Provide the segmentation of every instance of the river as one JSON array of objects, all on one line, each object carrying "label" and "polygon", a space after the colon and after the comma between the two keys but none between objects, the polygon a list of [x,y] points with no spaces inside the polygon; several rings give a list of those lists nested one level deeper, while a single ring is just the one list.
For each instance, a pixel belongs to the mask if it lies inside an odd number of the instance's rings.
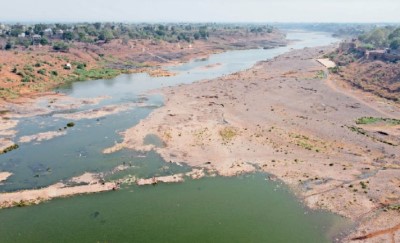
[{"label": "river", "polygon": [[[329,242],[347,221],[327,212],[313,211],[305,208],[282,183],[265,180],[267,175],[258,173],[229,178],[205,178],[198,180],[187,180],[183,183],[140,187],[133,185],[124,185],[117,191],[55,200],[31,207],[0,210],[0,242],[189,242]],[[287,46],[266,50],[262,49],[233,51],[212,55],[208,58],[195,60],[181,65],[166,67],[178,75],[171,77],[151,77],[146,74],[121,75],[113,79],[78,82],[56,90],[76,98],[91,98],[105,95],[110,97],[95,105],[86,105],[76,109],[65,110],[61,113],[72,113],[105,106],[136,103],[146,97],[144,107],[134,107],[122,112],[97,119],[80,119],[73,128],[69,128],[67,135],[38,143],[34,142],[21,145],[19,149],[0,156],[0,170],[14,173],[4,184],[0,185],[0,191],[4,192],[43,187],[88,172],[104,172],[124,163],[133,164],[131,168],[107,178],[114,179],[130,175],[138,177],[151,177],[189,171],[187,166],[166,164],[157,154],[125,150],[110,154],[103,154],[102,150],[122,140],[119,132],[133,126],[164,103],[160,95],[146,95],[146,92],[158,88],[220,77],[252,67],[256,62],[269,59],[294,49],[326,45],[339,41],[326,33],[304,32],[288,32],[287,38],[295,41]],[[57,117],[53,113],[20,119],[16,140],[23,136],[49,131],[55,131],[70,121]]]}]

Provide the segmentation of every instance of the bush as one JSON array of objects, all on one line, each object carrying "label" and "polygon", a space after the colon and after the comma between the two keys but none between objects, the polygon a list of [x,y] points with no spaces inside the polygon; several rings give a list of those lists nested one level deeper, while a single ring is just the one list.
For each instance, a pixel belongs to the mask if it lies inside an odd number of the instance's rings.
[{"label": "bush", "polygon": [[47,38],[43,37],[40,39],[40,44],[43,45],[48,45],[49,44],[49,40]]},{"label": "bush", "polygon": [[54,76],[58,76],[58,72],[55,70],[53,70],[49,73]]},{"label": "bush", "polygon": [[10,42],[7,42],[5,46],[5,50],[10,50],[13,46],[14,45]]},{"label": "bush", "polygon": [[37,71],[37,73],[42,75],[46,75],[46,70],[45,69],[41,69]]},{"label": "bush", "polygon": [[394,50],[396,50],[400,49],[400,38],[397,38],[393,40],[390,44],[390,48]]},{"label": "bush", "polygon": [[58,51],[65,52],[69,51],[69,47],[66,43],[61,41],[62,42],[57,42],[53,44],[53,50]]},{"label": "bush", "polygon": [[82,70],[86,68],[86,64],[84,63],[78,63],[77,65],[77,69],[81,69]]},{"label": "bush", "polygon": [[27,82],[31,82],[31,78],[28,76],[24,76],[21,81],[21,82],[25,82],[23,83]]}]

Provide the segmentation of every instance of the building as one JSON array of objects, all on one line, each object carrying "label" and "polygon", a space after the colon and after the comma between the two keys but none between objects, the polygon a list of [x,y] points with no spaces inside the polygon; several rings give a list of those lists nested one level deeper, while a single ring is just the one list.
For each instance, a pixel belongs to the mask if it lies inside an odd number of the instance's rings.
[{"label": "building", "polygon": [[48,28],[44,30],[44,35],[50,37],[53,35],[53,32],[51,28]]},{"label": "building", "polygon": [[32,34],[31,41],[32,39],[32,44],[40,44],[40,42],[42,38],[40,35],[36,34],[34,34],[33,36]]},{"label": "building", "polygon": [[55,32],[55,36],[53,37],[61,39],[63,37],[64,31],[60,29],[57,29]]}]

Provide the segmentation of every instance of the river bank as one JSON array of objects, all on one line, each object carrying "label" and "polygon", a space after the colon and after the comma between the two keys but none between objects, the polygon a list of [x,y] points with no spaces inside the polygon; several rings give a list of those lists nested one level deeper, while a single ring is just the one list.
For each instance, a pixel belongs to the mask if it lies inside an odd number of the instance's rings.
[{"label": "river bank", "polygon": [[[399,204],[398,146],[372,137],[359,133],[353,129],[360,117],[385,117],[383,113],[366,105],[345,92],[339,92],[328,85],[329,80],[322,75],[328,71],[315,60],[333,49],[329,48],[308,48],[277,57],[273,60],[259,63],[251,69],[214,80],[198,82],[193,84],[164,89],[160,91],[165,97],[165,106],[158,109],[134,127],[123,132],[124,142],[103,151],[110,153],[122,148],[127,148],[146,151],[154,149],[168,162],[186,162],[191,166],[214,169],[221,175],[230,176],[260,169],[273,174],[292,187],[308,206],[315,208],[326,209],[347,217],[358,223],[358,227],[348,239],[379,230],[394,227],[399,224],[399,213],[395,206]],[[166,146],[160,147],[144,144],[144,138],[149,134],[157,135]],[[373,242],[389,240],[393,237],[398,240],[400,234],[395,233],[383,234],[370,239]],[[396,117],[400,117],[400,109],[396,106],[390,106],[390,113]],[[396,125],[380,124],[392,131],[396,131]],[[377,98],[372,102],[382,102]]]},{"label": "river bank", "polygon": [[[272,143],[280,143],[279,132],[282,128],[278,116],[268,116],[279,120],[271,121],[262,116],[265,112],[256,113],[259,106],[256,101],[265,98],[258,93],[253,93],[257,86],[273,91],[274,96],[268,92],[264,93],[277,102],[282,98],[278,94],[280,84],[273,83],[274,87],[263,87],[269,82],[268,78],[281,78],[287,76],[294,79],[297,75],[296,70],[290,70],[282,74],[279,66],[289,64],[279,60],[294,59],[297,63],[293,68],[302,68],[302,52],[299,56],[283,55],[251,68],[257,61],[269,59],[287,52],[292,48],[299,49],[308,46],[326,45],[337,41],[325,34],[311,33],[293,33],[290,38],[300,40],[287,47],[265,50],[236,51],[212,56],[208,59],[194,60],[190,63],[169,67],[168,70],[178,75],[171,77],[151,77],[147,75],[123,75],[113,80],[101,80],[76,83],[57,94],[49,94],[51,98],[35,99],[17,104],[11,104],[3,115],[4,120],[17,121],[16,125],[10,123],[4,133],[18,133],[10,141],[27,141],[20,148],[2,156],[2,170],[14,173],[3,183],[1,196],[13,196],[22,191],[25,196],[35,195],[37,189],[46,191],[51,190],[61,181],[68,186],[69,178],[77,177],[87,172],[94,173],[102,181],[125,185],[133,183],[146,185],[164,182],[181,182],[183,178],[221,175],[228,176],[263,170],[270,172],[264,167],[285,166],[280,160],[291,159],[301,166],[304,161],[299,161],[281,148],[281,156],[277,159],[279,148]],[[125,146],[121,141],[119,133],[135,124],[140,127],[143,121],[147,121],[149,126],[149,134],[143,134],[142,146]],[[161,121],[148,122],[160,110],[154,111],[150,117],[146,118],[148,114],[165,103],[170,107],[176,90],[180,90],[191,86],[190,93],[178,93],[176,102],[170,110],[165,111],[164,124],[160,129],[153,128]],[[110,178],[101,177],[100,171],[109,171],[111,166],[126,165],[134,165],[121,175]],[[322,79],[321,70],[315,67],[305,72],[298,76],[308,82]],[[171,92],[163,100],[157,95],[143,95],[143,92],[171,85],[178,87],[173,88],[165,88]],[[124,150],[102,156],[100,151],[117,143],[116,148],[134,148],[139,150]],[[275,63],[271,69],[266,69],[271,77],[257,69],[266,63]],[[318,186],[321,182],[311,180],[305,182],[306,187]],[[311,148],[308,143],[299,141],[294,147]],[[160,153],[168,163],[159,158],[152,157],[153,149]],[[78,194],[82,193],[80,185],[73,185],[70,189]],[[271,112],[279,111],[279,103],[266,108]],[[183,137],[184,147],[173,142],[177,137]],[[184,127],[181,132],[175,134],[174,127],[177,123]],[[302,92],[313,92],[311,87],[303,86]],[[93,181],[83,185],[98,186],[102,184]],[[256,108],[256,112],[243,116],[249,109]],[[6,206],[16,206],[20,201],[13,203],[8,201]],[[199,82],[192,85],[182,85],[201,80],[212,80]],[[294,139],[306,139],[310,137],[301,137],[294,134]],[[244,146],[233,145],[238,141]],[[57,187],[56,190],[63,191],[63,187]],[[240,125],[241,120],[249,125]],[[159,168],[153,165],[158,160]],[[219,87],[220,80],[226,81]],[[186,163],[195,168],[187,168]],[[172,129],[164,131],[169,125]],[[235,111],[235,105],[241,108]],[[189,151],[186,155],[180,151]],[[237,160],[233,154],[237,152]],[[324,109],[322,104],[318,109]],[[267,148],[271,143],[273,148]],[[248,82],[252,76],[254,80]],[[254,117],[258,123],[254,124]],[[270,144],[266,138],[271,139]]]},{"label": "river bank", "polygon": [[42,93],[63,85],[69,85],[74,82],[97,79],[110,79],[125,73],[136,73],[147,72],[151,75],[158,76],[169,76],[174,74],[163,70],[162,66],[183,63],[195,58],[206,57],[211,54],[223,52],[229,50],[242,50],[256,48],[273,48],[287,44],[284,34],[276,30],[269,33],[245,33],[242,29],[231,33],[219,32],[211,36],[206,40],[200,39],[189,43],[183,41],[175,43],[160,40],[142,39],[124,41],[118,38],[102,44],[77,42],[71,43],[68,51],[62,52],[53,50],[51,46],[33,46],[26,48],[20,47],[11,51],[0,50],[0,100],[14,100],[20,97],[35,97],[42,96]]}]

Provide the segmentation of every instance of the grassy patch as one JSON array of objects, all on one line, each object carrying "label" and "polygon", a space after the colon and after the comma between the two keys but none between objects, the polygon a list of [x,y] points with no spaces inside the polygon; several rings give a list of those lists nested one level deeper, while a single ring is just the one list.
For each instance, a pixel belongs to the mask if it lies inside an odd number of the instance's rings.
[{"label": "grassy patch", "polygon": [[76,75],[76,79],[77,81],[81,81],[93,79],[109,79],[113,78],[118,75],[122,73],[122,71],[121,70],[106,68],[102,68],[104,69],[89,69],[91,70],[79,69],[75,70],[74,73]]},{"label": "grassy patch", "polygon": [[321,150],[322,149],[315,145],[322,145],[321,141],[315,140],[317,139],[312,139],[304,135],[291,133],[291,134],[288,135],[295,140],[294,143],[298,146],[307,150],[313,151],[311,150],[313,150],[316,152],[320,152]]},{"label": "grassy patch", "polygon": [[73,74],[69,75],[66,77],[62,78],[61,82],[66,84],[71,83],[77,81],[96,80],[97,79],[110,79],[115,77],[126,72],[123,70],[107,68],[100,68],[87,70],[82,67],[84,69],[76,69]]},{"label": "grassy patch", "polygon": [[348,128],[352,131],[365,136],[371,138],[372,140],[387,144],[393,146],[398,146],[398,145],[389,141],[378,138],[368,133],[365,129],[355,126],[348,126]]},{"label": "grassy patch", "polygon": [[6,88],[0,88],[0,98],[9,99],[14,99],[19,97],[20,96],[18,92],[19,91],[12,90],[14,89]]},{"label": "grassy patch", "polygon": [[330,73],[335,73],[335,74],[339,73],[340,70],[338,66],[330,68],[328,68],[328,69]]},{"label": "grassy patch", "polygon": [[230,142],[234,137],[238,135],[237,131],[235,129],[228,127],[225,128],[219,131],[219,134],[224,142],[227,143],[225,142]]},{"label": "grassy patch", "polygon": [[317,79],[324,79],[326,76],[324,71],[320,70],[318,71],[317,71],[314,78]]},{"label": "grassy patch", "polygon": [[369,117],[362,117],[356,120],[356,124],[362,125],[373,124],[383,122],[390,125],[400,125],[400,120],[398,119],[385,118]]}]

